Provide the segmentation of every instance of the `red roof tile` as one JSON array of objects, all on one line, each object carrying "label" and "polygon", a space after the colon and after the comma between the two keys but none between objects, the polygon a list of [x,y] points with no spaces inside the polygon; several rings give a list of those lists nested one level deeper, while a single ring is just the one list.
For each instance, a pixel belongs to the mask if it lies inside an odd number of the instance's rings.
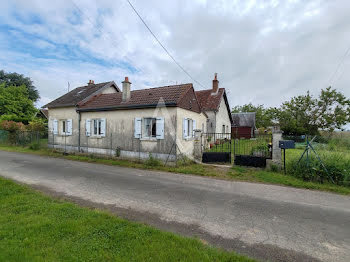
[{"label": "red roof tile", "polygon": [[[108,84],[112,84],[112,81],[108,82],[100,83],[96,84],[92,84],[85,86],[78,87],[67,93],[47,104],[42,107],[44,108],[62,107],[69,106],[76,106],[76,104],[85,99],[99,90]],[[117,86],[118,92],[119,90]]]},{"label": "red roof tile", "polygon": [[79,110],[84,111],[115,110],[129,108],[138,108],[155,107],[160,104],[164,104],[167,106],[177,106],[200,113],[201,111],[198,102],[196,101],[192,84],[184,84],[180,85],[176,85],[131,91],[131,98],[127,101],[122,101],[122,93],[104,94],[98,95],[83,104],[79,105]]},{"label": "red roof tile", "polygon": [[224,88],[219,88],[218,92],[217,94],[213,94],[212,91],[212,89],[206,90],[196,91],[196,95],[200,105],[203,111],[217,110],[218,109],[225,90]]}]

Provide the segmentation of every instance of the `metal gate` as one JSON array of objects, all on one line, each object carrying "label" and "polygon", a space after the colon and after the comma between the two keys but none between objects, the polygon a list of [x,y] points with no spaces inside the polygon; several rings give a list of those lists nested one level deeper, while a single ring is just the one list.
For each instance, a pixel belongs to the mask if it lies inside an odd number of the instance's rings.
[{"label": "metal gate", "polygon": [[233,139],[233,144],[234,164],[237,165],[259,167],[266,167],[266,159],[272,159],[272,134],[264,134],[262,135],[257,135],[256,137],[249,139]]},{"label": "metal gate", "polygon": [[202,162],[205,163],[231,163],[232,159],[232,144],[231,133],[202,133],[201,137],[202,153],[203,151],[202,158]]}]

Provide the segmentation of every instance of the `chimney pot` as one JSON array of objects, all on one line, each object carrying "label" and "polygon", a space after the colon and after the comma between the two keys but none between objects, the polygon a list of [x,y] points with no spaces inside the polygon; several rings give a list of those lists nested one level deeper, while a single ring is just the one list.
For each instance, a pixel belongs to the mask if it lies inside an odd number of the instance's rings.
[{"label": "chimney pot", "polygon": [[212,93],[217,93],[219,88],[219,81],[217,79],[217,73],[215,73],[213,82],[213,86]]},{"label": "chimney pot", "polygon": [[89,80],[88,85],[93,85],[94,84],[94,80]]},{"label": "chimney pot", "polygon": [[131,81],[130,83],[128,77],[125,77],[125,79],[122,83],[122,101],[124,101],[124,102],[129,100],[131,96]]}]

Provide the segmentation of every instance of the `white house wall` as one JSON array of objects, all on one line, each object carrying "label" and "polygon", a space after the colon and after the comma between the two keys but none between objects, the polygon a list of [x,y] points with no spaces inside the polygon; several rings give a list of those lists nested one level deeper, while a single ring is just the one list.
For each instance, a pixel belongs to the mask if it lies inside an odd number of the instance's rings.
[{"label": "white house wall", "polygon": [[216,133],[222,133],[222,126],[225,125],[225,133],[231,133],[231,123],[226,105],[224,99],[222,99],[220,103],[219,109],[216,113]]},{"label": "white house wall", "polygon": [[[52,144],[60,144],[64,145],[65,144],[67,145],[78,146],[78,114],[76,111],[75,107],[65,107],[63,108],[49,108],[49,116],[48,125],[49,131],[48,142]],[[66,120],[68,119],[72,119],[72,135],[68,136],[64,136],[61,131],[62,129],[62,124],[61,120]],[[54,135],[53,132],[53,121],[55,118],[58,122],[58,134]]]},{"label": "white house wall", "polygon": [[194,138],[188,138],[186,140],[183,136],[183,119],[185,118],[189,118],[195,120],[196,120],[196,129],[202,129],[202,125],[204,127],[203,131],[207,130],[206,129],[206,125],[207,119],[205,115],[203,113],[199,114],[195,112],[180,108],[177,108],[177,125],[176,123],[177,129],[177,140],[178,150],[179,148],[178,154],[184,154],[188,156],[193,156],[194,146]]}]

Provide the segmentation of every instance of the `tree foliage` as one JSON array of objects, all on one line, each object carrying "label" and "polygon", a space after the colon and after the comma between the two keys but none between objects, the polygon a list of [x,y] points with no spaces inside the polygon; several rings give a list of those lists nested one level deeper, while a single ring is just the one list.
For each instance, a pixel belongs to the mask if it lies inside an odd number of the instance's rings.
[{"label": "tree foliage", "polygon": [[27,90],[27,97],[31,100],[35,102],[40,98],[39,93],[35,86],[33,85],[33,81],[28,77],[24,77],[23,75],[16,73],[7,73],[3,70],[0,70],[0,85],[3,84],[5,88],[6,87],[17,86],[15,87],[25,86]]},{"label": "tree foliage", "polygon": [[232,112],[256,112],[256,127],[266,127],[270,126],[274,123],[278,123],[281,129],[285,134],[292,135],[301,135],[305,134],[314,135],[319,134],[319,130],[326,131],[331,133],[335,130],[342,130],[344,126],[350,122],[350,100],[346,98],[343,94],[335,89],[329,87],[324,90],[322,89],[320,94],[317,98],[313,97],[308,91],[305,95],[300,95],[292,98],[288,101],[285,101],[280,107],[274,108],[266,108],[262,105],[255,106],[250,103],[246,105],[234,107]]},{"label": "tree foliage", "polygon": [[11,86],[5,87],[5,84],[0,84],[0,120],[11,120],[20,121],[24,120],[28,121],[33,118],[37,111],[37,110],[34,106],[33,101],[28,98],[28,89],[24,86]]}]

